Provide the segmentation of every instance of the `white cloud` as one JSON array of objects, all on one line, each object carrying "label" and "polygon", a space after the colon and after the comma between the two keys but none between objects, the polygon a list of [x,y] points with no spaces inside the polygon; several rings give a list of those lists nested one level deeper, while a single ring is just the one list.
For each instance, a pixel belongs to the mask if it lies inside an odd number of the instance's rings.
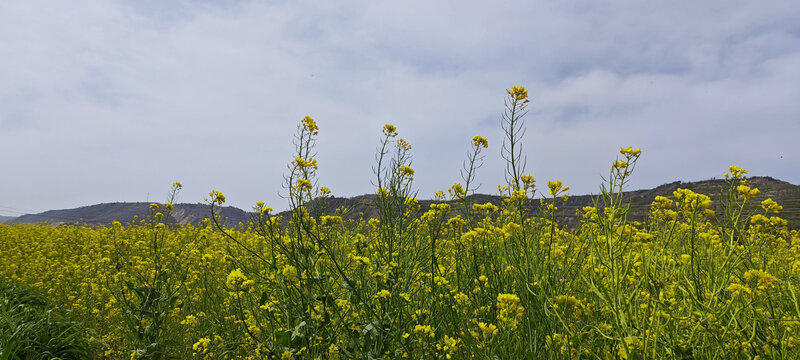
[{"label": "white cloud", "polygon": [[474,1],[414,2],[328,2],[186,1],[175,2],[141,1],[85,2],[27,1],[0,4],[0,150],[6,171],[0,186],[12,190],[6,200],[17,207],[39,210],[116,201],[159,200],[174,179],[185,183],[182,201],[199,202],[212,187],[224,191],[233,204],[244,207],[263,199],[280,208],[281,175],[292,156],[292,135],[299,119],[310,114],[322,126],[319,140],[320,182],[341,196],[371,192],[371,166],[383,123],[395,123],[414,148],[417,185],[423,198],[458,181],[458,172],[472,136],[481,133],[491,141],[485,164],[478,177],[487,193],[503,180],[503,164],[499,156],[504,89],[516,84],[527,85],[532,97],[525,148],[529,158],[528,169],[542,182],[559,177],[577,193],[594,192],[620,145],[641,146],[645,151],[632,185],[638,187],[717,176],[734,162],[757,173],[800,183],[794,139],[800,113],[800,17],[791,1],[760,3],[718,1],[657,3],[620,1],[599,3],[519,2],[492,4]]}]

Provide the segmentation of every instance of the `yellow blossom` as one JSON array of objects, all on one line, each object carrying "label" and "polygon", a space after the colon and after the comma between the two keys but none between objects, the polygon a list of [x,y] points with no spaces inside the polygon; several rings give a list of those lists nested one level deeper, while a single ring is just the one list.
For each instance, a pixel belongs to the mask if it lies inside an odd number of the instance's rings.
[{"label": "yellow blossom", "polygon": [[490,323],[480,322],[478,322],[478,327],[481,332],[485,335],[495,335],[499,332],[496,326]]},{"label": "yellow blossom", "polygon": [[749,281],[756,280],[757,282],[757,287],[760,291],[764,291],[768,290],[773,287],[773,284],[777,281],[776,277],[763,270],[757,269],[751,269],[746,271],[743,275],[744,278]]},{"label": "yellow blossom", "polygon": [[248,283],[248,279],[239,267],[228,274],[226,283],[229,288],[233,289],[244,288],[247,281]]},{"label": "yellow blossom", "polygon": [[423,335],[427,335],[432,338],[436,335],[435,334],[431,326],[429,325],[421,325],[417,324],[415,327],[413,332],[419,334]]},{"label": "yellow blossom", "polygon": [[729,169],[730,175],[729,173],[725,173],[725,177],[728,178],[731,174],[733,178],[733,179],[737,179],[742,178],[746,173],[747,175],[748,171],[740,167],[736,166],[730,166]]},{"label": "yellow blossom", "polygon": [[200,339],[195,343],[193,344],[192,349],[196,352],[200,353],[205,354],[208,352],[209,348],[208,348],[211,342],[211,338],[205,337]]},{"label": "yellow blossom", "polygon": [[488,148],[488,140],[484,137],[479,135],[475,135],[472,139],[473,143],[473,146],[477,148],[479,147]]},{"label": "yellow blossom", "polygon": [[295,158],[292,162],[293,165],[302,170],[303,169],[318,169],[318,167],[317,160],[312,158],[306,159],[304,159],[300,157],[295,157]]},{"label": "yellow blossom", "polygon": [[530,174],[524,174],[520,176],[521,181],[523,182],[526,188],[532,188],[535,182],[535,178]]},{"label": "yellow blossom", "polygon": [[565,192],[569,190],[569,186],[564,187],[562,188],[563,184],[561,180],[557,180],[555,181],[549,181],[548,180],[547,185],[549,189],[549,194],[552,195],[556,195],[560,192]]},{"label": "yellow blossom", "polygon": [[335,344],[331,344],[328,349],[328,354],[327,352],[328,358],[329,359],[338,359],[339,357],[339,348]]},{"label": "yellow blossom", "polygon": [[466,194],[466,190],[462,188],[462,184],[458,183],[454,183],[448,190],[449,194],[455,198],[460,199],[464,198]]},{"label": "yellow blossom", "polygon": [[382,299],[386,299],[390,297],[391,297],[391,293],[388,290],[384,289],[382,290],[380,290],[375,296],[375,298]]},{"label": "yellow blossom", "polygon": [[761,202],[761,206],[764,211],[768,213],[771,212],[778,213],[784,208],[776,202],[771,198],[767,198]]},{"label": "yellow blossom", "polygon": [[749,286],[745,284],[745,285],[737,283],[732,283],[725,289],[735,295],[739,295],[743,293],[750,295],[754,294],[753,293]]},{"label": "yellow blossom", "polygon": [[638,157],[641,153],[641,149],[639,148],[635,148],[635,149],[630,146],[626,147],[628,148],[621,148],[619,153],[629,158]]},{"label": "yellow blossom", "polygon": [[303,126],[310,132],[315,135],[318,133],[319,128],[316,123],[311,117],[307,116],[306,115],[302,121]]},{"label": "yellow blossom", "polygon": [[409,180],[413,180],[413,176],[415,172],[412,168],[406,165],[402,165],[398,167],[398,170],[401,176],[407,177]]},{"label": "yellow blossom", "polygon": [[508,89],[506,90],[508,94],[509,95],[514,99],[518,101],[520,101],[524,100],[528,98],[528,90],[523,86],[512,86],[512,89]]},{"label": "yellow blossom", "polygon": [[297,180],[297,189],[300,191],[310,191],[312,188],[312,184],[310,180],[302,178],[298,179]]},{"label": "yellow blossom", "polygon": [[411,150],[412,147],[411,146],[407,141],[401,138],[402,139],[398,139],[397,142],[398,147],[406,151]]},{"label": "yellow blossom", "polygon": [[397,129],[394,125],[390,124],[385,124],[383,128],[383,134],[388,137],[393,137],[397,136]]},{"label": "yellow blossom", "polygon": [[212,203],[217,203],[215,204],[221,205],[225,203],[226,199],[222,192],[216,190],[212,190],[209,194]]},{"label": "yellow blossom", "polygon": [[283,267],[282,273],[284,277],[291,281],[296,281],[298,277],[298,273],[297,268],[291,265],[287,265]]},{"label": "yellow blossom", "polygon": [[756,188],[751,188],[748,186],[743,184],[737,186],[736,189],[738,193],[740,198],[744,199],[745,201],[749,200],[756,195],[760,194],[760,190]]}]

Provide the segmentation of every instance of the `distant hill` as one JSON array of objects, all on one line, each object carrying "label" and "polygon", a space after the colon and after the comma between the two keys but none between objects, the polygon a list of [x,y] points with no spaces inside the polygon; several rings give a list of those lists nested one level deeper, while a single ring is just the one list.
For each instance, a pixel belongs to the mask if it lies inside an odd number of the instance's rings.
[{"label": "distant hill", "polygon": [[[110,203],[87,206],[74,209],[48,211],[38,214],[21,216],[13,219],[12,223],[51,223],[55,224],[78,223],[106,225],[116,220],[124,223],[132,221],[135,215],[142,220],[150,214],[149,203]],[[628,219],[639,221],[645,220],[651,203],[657,195],[673,198],[672,193],[679,188],[685,188],[710,196],[714,202],[711,208],[718,207],[723,195],[727,190],[725,181],[720,179],[692,182],[673,182],[650,189],[627,191],[624,198],[632,206]],[[751,177],[748,184],[762,191],[751,202],[756,205],[769,196],[785,208],[780,215],[789,221],[789,227],[795,229],[800,228],[800,186],[769,177]],[[374,218],[379,215],[375,206],[376,195],[363,195],[350,198],[332,197],[327,199],[324,209],[318,209],[326,214],[333,214],[338,208],[345,207],[350,210],[342,216],[346,219]],[[196,224],[210,216],[209,204],[177,204],[171,215],[174,222],[181,224]],[[576,221],[576,210],[592,205],[596,195],[570,195],[568,202],[558,204],[561,221],[568,224]],[[225,225],[236,226],[239,222],[246,224],[250,218],[249,213],[234,207],[224,207],[222,213]],[[475,194],[468,198],[473,203],[500,203],[502,199],[495,195]],[[530,201],[531,214],[539,213],[539,199]],[[426,211],[433,202],[432,200],[420,200],[421,211]],[[287,215],[285,211],[277,215]],[[315,208],[320,203],[315,202]]]},{"label": "distant hill", "polygon": [[17,217],[4,216],[0,216],[0,223],[1,223],[15,219]]},{"label": "distant hill", "polygon": [[[46,211],[38,214],[24,215],[13,219],[12,223],[34,223],[107,225],[115,221],[119,221],[123,223],[132,222],[136,216],[140,221],[151,214],[150,203],[142,202],[134,203],[107,203],[87,206],[71,209]],[[211,216],[210,206],[206,204],[176,204],[170,215],[172,222],[182,224],[196,224]],[[247,224],[250,218],[249,213],[234,207],[223,207],[221,214],[226,225],[235,226],[240,222]]]},{"label": "distant hill", "polygon": [[[665,196],[674,199],[673,192],[679,188],[685,188],[709,196],[713,200],[712,209],[719,209],[720,201],[727,192],[727,184],[724,179],[714,179],[694,182],[684,182],[678,181],[666,184],[650,189],[628,191],[624,192],[624,201],[630,204],[629,221],[643,221],[647,218],[652,201],[658,196]],[[753,177],[748,179],[751,187],[758,188],[762,192],[751,200],[751,204],[757,207],[760,202],[767,198],[771,198],[785,207],[780,216],[788,220],[790,228],[796,229],[800,227],[800,186],[769,177]],[[327,214],[332,214],[338,208],[344,206],[350,210],[343,217],[344,219],[373,218],[378,217],[378,211],[375,206],[376,195],[362,195],[351,198],[329,198],[325,206]],[[566,202],[559,201],[558,205],[560,220],[564,223],[573,223],[577,220],[576,210],[593,205],[597,195],[570,195]],[[501,197],[494,195],[476,194],[468,197],[471,203],[492,203],[498,206],[502,201]],[[529,202],[532,215],[540,213],[540,202],[537,198]],[[423,212],[428,210],[433,200],[420,200],[419,204]]]}]

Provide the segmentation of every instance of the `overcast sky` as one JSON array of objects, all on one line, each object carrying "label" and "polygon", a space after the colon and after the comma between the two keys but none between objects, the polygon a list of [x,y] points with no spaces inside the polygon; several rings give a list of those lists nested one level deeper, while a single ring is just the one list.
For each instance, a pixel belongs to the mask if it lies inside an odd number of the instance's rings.
[{"label": "overcast sky", "polygon": [[459,180],[459,171],[474,135],[481,134],[490,140],[485,165],[476,176],[484,193],[494,193],[503,176],[501,116],[506,87],[526,85],[531,99],[524,145],[528,168],[543,189],[547,180],[561,179],[574,194],[595,193],[622,145],[644,150],[629,187],[632,191],[678,180],[689,181],[720,177],[733,163],[749,170],[752,175],[767,175],[796,184],[800,183],[800,16],[797,1],[375,1],[44,1],[0,1],[0,216],[118,201],[163,201],[173,180],[184,184],[180,202],[201,203],[212,188],[224,192],[232,205],[247,209],[260,200],[284,210],[282,176],[293,156],[292,137],[300,120],[307,115],[318,121],[319,182],[340,197],[374,192],[372,167],[383,124],[392,123],[413,148],[416,188],[423,199]]}]

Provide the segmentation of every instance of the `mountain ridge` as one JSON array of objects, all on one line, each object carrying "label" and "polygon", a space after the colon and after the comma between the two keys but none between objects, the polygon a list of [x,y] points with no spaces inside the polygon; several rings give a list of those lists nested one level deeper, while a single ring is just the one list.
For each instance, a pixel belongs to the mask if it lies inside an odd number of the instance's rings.
[{"label": "mountain ridge", "polygon": [[[11,223],[34,223],[107,225],[114,221],[126,223],[136,219],[141,220],[151,215],[150,202],[117,202],[91,205],[71,209],[49,210],[41,213],[24,215],[7,220]],[[663,184],[653,188],[628,191],[624,192],[624,201],[631,204],[630,219],[640,221],[646,218],[650,204],[657,195],[670,197],[677,188],[686,188],[710,196],[713,201],[712,208],[719,208],[719,201],[728,187],[724,179],[705,180],[688,182],[676,181]],[[785,207],[780,215],[788,220],[790,228],[800,228],[800,186],[772,178],[773,177],[748,177],[749,185],[760,189],[761,193],[750,202],[755,205],[769,197]],[[331,197],[326,199],[325,214],[332,214],[342,206],[351,209],[343,217],[347,219],[372,218],[378,217],[374,204],[377,195],[367,194],[347,198],[341,197]],[[196,224],[210,217],[210,204],[193,203],[174,204],[174,210],[170,213],[171,221],[180,224]],[[569,223],[577,220],[575,210],[594,204],[597,194],[570,195],[568,201],[557,203],[562,221]],[[246,224],[250,221],[251,213],[235,207],[223,207],[221,214],[223,223],[227,226],[235,226],[241,223]],[[497,205],[503,201],[498,195],[475,194],[468,197],[471,203],[493,203]],[[420,210],[426,211],[434,200],[419,200]],[[531,213],[535,214],[540,206],[537,198],[530,202]],[[285,211],[276,215],[285,215],[289,212]]]}]

